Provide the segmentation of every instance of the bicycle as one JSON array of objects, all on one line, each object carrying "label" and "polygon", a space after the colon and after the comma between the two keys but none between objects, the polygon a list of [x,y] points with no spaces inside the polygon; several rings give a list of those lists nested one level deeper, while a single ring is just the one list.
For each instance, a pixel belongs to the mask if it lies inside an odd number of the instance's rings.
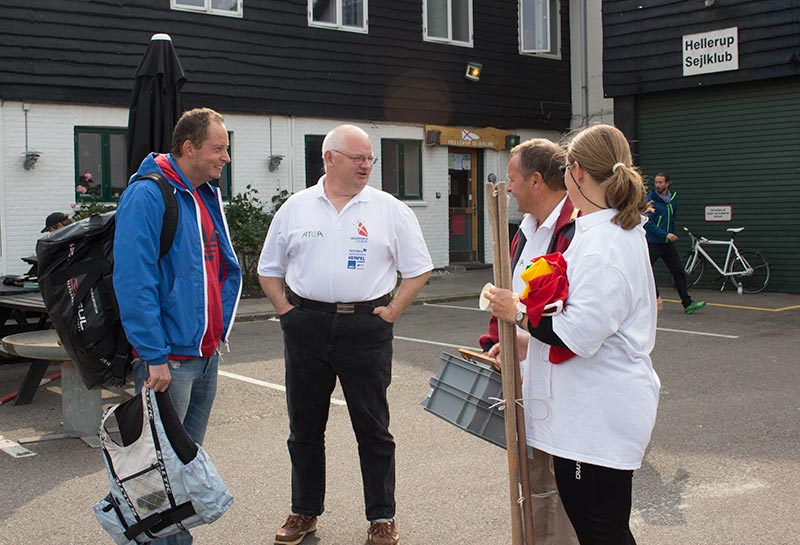
[{"label": "bicycle", "polygon": [[[735,241],[735,236],[744,230],[744,227],[732,228],[726,230],[732,234],[730,240],[711,240],[696,234],[684,227],[691,239],[691,251],[682,258],[688,286],[693,286],[697,285],[705,272],[707,262],[719,273],[723,281],[720,291],[724,290],[726,284],[725,279],[729,280],[739,293],[759,293],[767,287],[771,278],[771,267],[768,259],[757,250],[751,249],[740,249]],[[703,246],[727,246],[727,251],[724,263],[722,267],[709,255]]]}]

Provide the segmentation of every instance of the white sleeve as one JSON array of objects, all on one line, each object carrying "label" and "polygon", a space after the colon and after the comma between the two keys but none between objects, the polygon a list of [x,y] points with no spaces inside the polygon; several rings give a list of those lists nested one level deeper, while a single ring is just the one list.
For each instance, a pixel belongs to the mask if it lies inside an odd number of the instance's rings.
[{"label": "white sleeve", "polygon": [[569,284],[567,301],[563,311],[553,317],[553,331],[577,356],[588,357],[596,353],[607,339],[617,332],[626,315],[630,302],[630,286],[622,270],[610,263],[600,255],[587,255],[573,260],[569,263],[567,273]]},{"label": "white sleeve", "polygon": [[260,276],[284,278],[288,265],[288,242],[287,221],[290,214],[286,203],[284,203],[273,218],[264,243],[258,264],[257,271]]},{"label": "white sleeve", "polygon": [[433,269],[432,261],[417,218],[411,209],[406,205],[398,201],[397,221],[395,221],[393,243],[397,268],[403,278],[412,278],[425,273]]}]

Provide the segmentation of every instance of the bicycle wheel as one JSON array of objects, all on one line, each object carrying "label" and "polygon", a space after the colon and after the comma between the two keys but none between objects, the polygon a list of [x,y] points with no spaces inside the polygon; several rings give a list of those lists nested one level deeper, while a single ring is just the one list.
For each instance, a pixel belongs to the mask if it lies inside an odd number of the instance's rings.
[{"label": "bicycle wheel", "polygon": [[[769,262],[758,250],[747,249],[739,250],[739,257],[735,259],[729,264],[728,271],[738,273],[734,276],[730,276],[729,279],[734,286],[738,288],[740,282],[743,293],[758,293],[764,290],[769,284],[771,277],[771,270]],[[752,273],[747,274],[748,265],[752,269]]]},{"label": "bicycle wheel", "polygon": [[681,262],[684,266],[684,270],[686,277],[687,286],[690,287],[696,286],[700,281],[705,271],[705,260],[702,256],[698,254],[693,264],[692,261],[694,254],[693,252],[688,252],[681,257]]}]

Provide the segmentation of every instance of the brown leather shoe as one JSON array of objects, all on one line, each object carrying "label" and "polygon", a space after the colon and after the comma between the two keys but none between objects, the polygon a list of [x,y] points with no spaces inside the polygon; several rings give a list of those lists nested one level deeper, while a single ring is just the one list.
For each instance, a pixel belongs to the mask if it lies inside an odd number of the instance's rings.
[{"label": "brown leather shoe", "polygon": [[313,516],[290,514],[281,528],[276,532],[275,541],[275,545],[297,545],[304,539],[305,535],[315,531],[317,527],[317,517]]},{"label": "brown leather shoe", "polygon": [[368,531],[368,542],[372,545],[397,545],[399,538],[396,522],[393,518],[390,522],[381,522],[375,521],[371,522]]}]

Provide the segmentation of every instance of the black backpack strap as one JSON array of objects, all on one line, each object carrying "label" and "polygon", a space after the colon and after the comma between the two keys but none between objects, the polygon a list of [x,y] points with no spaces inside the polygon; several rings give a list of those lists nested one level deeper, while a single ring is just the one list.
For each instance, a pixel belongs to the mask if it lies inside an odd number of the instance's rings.
[{"label": "black backpack strap", "polygon": [[156,172],[152,172],[141,175],[138,179],[147,179],[155,181],[162,193],[165,205],[165,209],[160,239],[160,258],[168,253],[172,245],[177,228],[179,212],[177,201],[173,187],[164,176]]},{"label": "black backpack strap", "polygon": [[156,533],[173,524],[177,524],[196,513],[192,503],[189,501],[164,511],[154,513],[142,519],[128,528],[124,533],[125,537],[130,540],[134,540],[141,534],[147,532]]},{"label": "black backpack strap", "polygon": [[511,261],[512,272],[521,255],[527,240],[524,234],[520,228],[515,235],[516,240],[515,250],[513,255]]}]

